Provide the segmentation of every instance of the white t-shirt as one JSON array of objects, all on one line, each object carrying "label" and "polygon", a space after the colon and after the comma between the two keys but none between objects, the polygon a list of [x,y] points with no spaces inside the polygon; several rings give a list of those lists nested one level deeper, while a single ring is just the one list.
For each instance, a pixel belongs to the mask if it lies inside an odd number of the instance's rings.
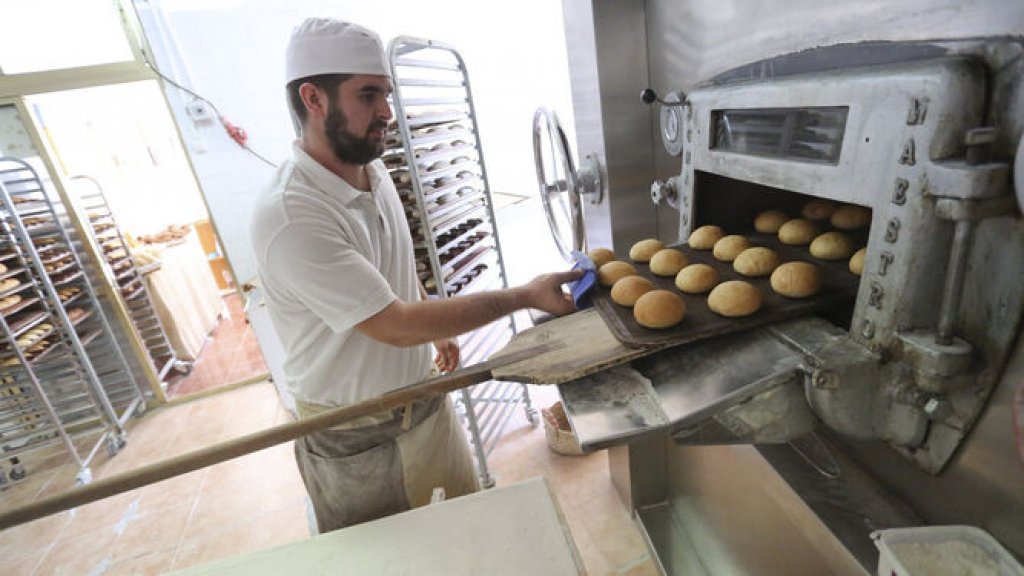
[{"label": "white t-shirt", "polygon": [[401,349],[375,340],[355,329],[355,325],[384,309],[397,298],[406,301],[420,300],[411,238],[400,199],[383,163],[379,159],[367,165],[372,192],[358,191],[310,157],[295,142],[292,159],[280,168],[273,183],[260,194],[254,209],[250,233],[268,310],[286,351],[284,370],[288,388],[298,400],[325,405],[349,405],[420,380],[429,375],[432,353],[429,343]]}]

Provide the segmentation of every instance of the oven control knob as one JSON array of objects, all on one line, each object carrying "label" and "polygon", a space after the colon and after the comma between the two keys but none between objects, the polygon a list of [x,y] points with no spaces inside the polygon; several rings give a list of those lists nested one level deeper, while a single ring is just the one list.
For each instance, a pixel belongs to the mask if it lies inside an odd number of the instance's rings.
[{"label": "oven control knob", "polygon": [[656,181],[651,184],[651,194],[652,202],[656,205],[667,204],[673,208],[677,207],[679,177],[675,176],[663,181]]}]

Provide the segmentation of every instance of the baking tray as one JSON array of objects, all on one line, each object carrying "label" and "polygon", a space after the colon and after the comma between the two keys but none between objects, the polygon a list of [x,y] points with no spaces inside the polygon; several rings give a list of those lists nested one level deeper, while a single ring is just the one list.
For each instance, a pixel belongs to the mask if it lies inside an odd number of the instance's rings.
[{"label": "baking tray", "polygon": [[[615,304],[610,298],[610,288],[597,284],[591,296],[593,303],[616,338],[624,344],[635,347],[661,347],[677,345],[731,333],[851,303],[856,297],[860,278],[848,270],[848,259],[833,262],[816,259],[810,255],[808,246],[789,246],[781,244],[774,235],[747,234],[752,246],[762,246],[776,250],[783,262],[800,260],[814,263],[822,273],[822,288],[816,296],[805,299],[791,299],[780,296],[771,289],[769,276],[754,278],[742,276],[733,269],[732,263],[716,260],[710,250],[698,251],[683,245],[669,246],[684,252],[691,263],[703,263],[713,266],[720,274],[720,282],[731,280],[745,280],[760,289],[762,297],[762,308],[752,316],[741,318],[727,318],[712,312],[707,304],[708,293],[696,295],[683,293],[675,287],[674,277],[662,277],[652,274],[648,264],[629,261],[640,275],[652,281],[656,289],[669,290],[682,297],[686,306],[686,315],[681,323],[669,329],[650,329],[639,325],[634,318],[632,308]],[[864,245],[864,237],[852,234],[859,247]]]}]

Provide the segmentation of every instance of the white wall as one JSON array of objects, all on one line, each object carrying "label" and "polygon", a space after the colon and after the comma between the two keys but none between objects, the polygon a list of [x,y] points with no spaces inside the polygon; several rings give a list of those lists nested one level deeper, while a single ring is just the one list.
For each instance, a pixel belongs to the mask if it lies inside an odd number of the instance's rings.
[{"label": "white wall", "polygon": [[[284,96],[283,76],[285,47],[292,27],[307,16],[329,16],[350,20],[376,30],[386,42],[401,34],[439,40],[455,46],[466,60],[478,113],[479,128],[492,191],[536,195],[536,183],[532,155],[531,123],[534,109],[541,105],[555,109],[567,130],[573,131],[571,98],[560,1],[536,0],[496,3],[467,0],[391,0],[384,2],[357,0],[135,0],[161,70],[215,103],[223,115],[248,132],[250,146],[277,164],[287,158],[293,136]],[[227,138],[218,124],[193,125],[182,108],[190,98],[173,88],[167,89],[222,241],[241,282],[255,276],[255,266],[248,247],[247,224],[252,199],[274,170],[243,151]]]}]

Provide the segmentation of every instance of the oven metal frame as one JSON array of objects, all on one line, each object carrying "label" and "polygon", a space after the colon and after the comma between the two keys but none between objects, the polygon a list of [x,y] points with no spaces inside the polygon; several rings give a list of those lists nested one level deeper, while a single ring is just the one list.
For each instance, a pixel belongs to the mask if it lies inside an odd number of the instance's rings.
[{"label": "oven metal frame", "polygon": [[[862,546],[870,529],[922,523],[966,523],[985,528],[1017,555],[1024,557],[1024,494],[1009,413],[1024,361],[1020,329],[1024,226],[1004,180],[1024,128],[1024,5],[1004,0],[981,0],[970,9],[950,0],[909,0],[901,4],[797,5],[771,0],[746,7],[677,0],[563,0],[579,154],[594,157],[607,172],[607,201],[585,206],[588,245],[611,247],[623,254],[636,239],[654,236],[670,243],[686,237],[702,193],[692,188],[704,173],[872,207],[875,215],[868,252],[874,265],[864,276],[850,332],[814,321],[770,328],[764,337],[783,342],[803,358],[803,391],[815,413],[830,425],[818,428],[827,456],[803,461],[792,444],[727,446],[721,420],[707,417],[703,430],[676,431],[668,422],[683,403],[677,397],[646,421],[659,424],[591,444],[595,448],[610,446],[610,473],[625,501],[651,536],[652,548],[662,560],[692,554],[707,573],[758,573],[757,554],[783,549],[797,561],[787,573],[817,573],[798,566],[822,566],[836,540],[858,561],[832,573],[865,573],[874,569],[875,551]],[[690,147],[688,159],[667,152],[659,134],[659,110],[639,103],[641,88],[686,97],[691,142],[709,129],[701,98],[721,97],[709,110],[748,98],[747,106],[843,105],[858,73],[879,99],[860,134],[847,133],[844,160],[856,160],[850,168],[807,167]],[[574,428],[585,442],[594,422],[626,422],[639,405],[613,397],[626,381],[582,393],[570,383],[560,387]],[[969,158],[968,141],[978,126],[995,126],[991,163]],[[651,183],[678,177],[678,210],[649,204]],[[660,383],[637,378],[625,388],[632,393],[667,397]],[[819,473],[835,459],[842,477],[867,480],[844,489]],[[970,87],[954,95],[935,86],[966,80]],[[741,397],[753,386],[734,382],[724,389]],[[774,507],[745,510],[744,502],[774,502]],[[705,392],[713,388],[711,380],[684,382]],[[954,346],[935,342],[952,330]],[[782,515],[788,520],[758,521],[759,515]],[[687,569],[669,562],[663,567],[672,574]],[[888,513],[868,506],[894,503]],[[737,405],[721,401],[722,415]],[[823,100],[829,90],[839,102]]]}]

